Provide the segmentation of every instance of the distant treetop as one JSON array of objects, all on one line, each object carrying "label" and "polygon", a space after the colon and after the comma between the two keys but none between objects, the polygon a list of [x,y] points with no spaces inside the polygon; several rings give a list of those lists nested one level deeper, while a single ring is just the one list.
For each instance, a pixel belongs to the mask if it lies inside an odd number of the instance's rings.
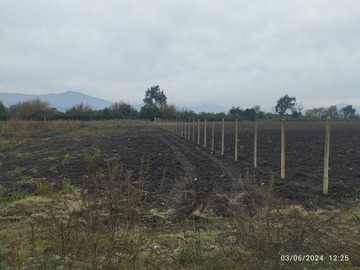
[{"label": "distant treetop", "polygon": [[145,98],[143,100],[144,104],[150,106],[157,106],[166,105],[167,103],[167,98],[165,94],[164,95],[164,90],[160,90],[160,88],[158,84],[157,86],[153,86],[150,88],[148,88],[145,94]]}]

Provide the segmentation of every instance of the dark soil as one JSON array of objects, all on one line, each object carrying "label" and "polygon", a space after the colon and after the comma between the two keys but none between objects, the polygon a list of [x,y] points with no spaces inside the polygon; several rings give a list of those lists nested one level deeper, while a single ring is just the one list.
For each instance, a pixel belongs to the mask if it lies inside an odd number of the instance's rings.
[{"label": "dark soil", "polygon": [[[281,155],[281,133],[280,122],[258,122],[258,141],[257,162],[258,166],[256,170],[251,169],[258,181],[268,182],[269,175],[274,175],[276,182],[275,191],[279,196],[304,203],[342,203],[346,201],[360,198],[360,122],[331,122],[330,151],[329,190],[329,196],[323,196],[322,191],[324,167],[325,127],[325,122],[286,122],[285,127],[286,177],[285,181],[280,179]],[[253,168],[254,146],[254,123],[239,122],[239,153],[238,162],[242,170]],[[235,125],[228,122],[225,126],[225,155],[233,159],[235,140]],[[215,128],[215,141],[221,142],[221,123],[216,123]],[[220,153],[220,144],[217,142],[215,151]],[[212,131],[208,128],[208,135]]]},{"label": "dark soil", "polygon": [[209,206],[216,215],[226,215],[227,196],[241,192],[245,183],[252,182],[259,186],[266,186],[273,174],[275,181],[275,194],[290,201],[306,204],[336,205],[360,198],[360,122],[333,122],[331,128],[330,173],[329,196],[322,195],[323,163],[325,128],[325,122],[286,122],[286,180],[280,180],[280,122],[260,122],[258,129],[258,169],[253,169],[253,123],[239,122],[239,160],[234,162],[234,123],[226,123],[225,140],[225,156],[220,155],[221,139],[221,123],[215,123],[215,150],[211,151],[211,124],[207,128],[207,148],[203,147],[203,126],[200,135],[202,144],[183,138],[149,122],[130,122],[114,121],[94,123],[75,130],[65,131],[44,132],[25,136],[14,134],[0,134],[0,184],[8,189],[9,193],[16,191],[36,191],[38,181],[49,181],[59,188],[64,179],[68,179],[75,184],[81,184],[86,178],[88,168],[85,161],[86,156],[93,156],[96,169],[105,166],[106,159],[116,156],[120,158],[126,169],[132,172],[133,181],[139,178],[141,168],[146,171],[146,189],[150,194],[148,200],[153,200],[155,195],[159,203],[169,202],[179,213],[187,215],[197,209],[204,210]]}]

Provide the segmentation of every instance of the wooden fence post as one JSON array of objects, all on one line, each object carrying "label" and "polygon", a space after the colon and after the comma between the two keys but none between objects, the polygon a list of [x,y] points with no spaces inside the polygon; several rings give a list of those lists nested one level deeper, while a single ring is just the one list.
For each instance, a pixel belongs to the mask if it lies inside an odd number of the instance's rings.
[{"label": "wooden fence post", "polygon": [[283,118],[281,121],[281,179],[285,180],[285,121]]},{"label": "wooden fence post", "polygon": [[214,144],[214,138],[215,128],[214,119],[212,122],[212,151],[216,150],[215,149]]},{"label": "wooden fence post", "polygon": [[193,124],[192,122],[193,130],[193,142],[195,142],[195,118],[193,118]]},{"label": "wooden fence post", "polygon": [[204,145],[205,149],[207,145],[206,144],[207,134],[206,130],[207,132],[206,128],[207,130],[207,119],[205,119],[204,122]]},{"label": "wooden fence post", "polygon": [[330,126],[331,118],[327,116],[326,127],[325,148],[324,155],[324,168],[323,187],[323,193],[324,195],[328,195],[329,174],[329,166],[330,140]]},{"label": "wooden fence post", "polygon": [[258,127],[258,121],[259,120],[255,119],[254,128],[254,167],[256,170],[257,166],[257,139],[258,133],[257,135]]},{"label": "wooden fence post", "polygon": [[184,138],[187,138],[187,121],[188,120],[184,119]]},{"label": "wooden fence post", "polygon": [[181,137],[183,137],[184,131],[183,119],[181,119]]},{"label": "wooden fence post", "polygon": [[221,150],[221,155],[224,155],[224,117],[222,120],[222,135]]},{"label": "wooden fence post", "polygon": [[188,122],[188,139],[191,140],[191,120],[189,117]]},{"label": "wooden fence post", "polygon": [[179,135],[180,135],[180,121],[179,117],[176,121],[176,134]]},{"label": "wooden fence post", "polygon": [[236,117],[235,124],[235,149],[234,153],[235,151],[235,155],[234,158],[236,162],[238,159],[238,120]]},{"label": "wooden fence post", "polygon": [[197,139],[197,143],[199,146],[200,142],[200,120],[198,117],[198,128],[197,137],[198,135]]}]

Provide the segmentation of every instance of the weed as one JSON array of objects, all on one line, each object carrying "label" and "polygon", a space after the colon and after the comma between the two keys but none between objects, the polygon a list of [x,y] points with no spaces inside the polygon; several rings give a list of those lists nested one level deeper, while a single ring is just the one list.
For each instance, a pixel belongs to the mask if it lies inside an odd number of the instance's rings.
[{"label": "weed", "polygon": [[5,194],[5,190],[6,191],[4,187],[1,185],[0,186],[0,198],[3,198]]},{"label": "weed", "polygon": [[298,205],[288,205],[280,199],[273,196],[272,188],[274,184],[274,180],[272,177],[268,189],[246,189],[242,199],[233,204],[233,218],[229,220],[233,231],[232,236],[234,240],[233,248],[242,256],[238,258],[246,269],[294,269],[300,266],[308,268],[312,262],[283,262],[279,259],[281,254],[314,254],[323,255],[326,259],[316,265],[317,270],[322,267],[326,268],[333,264],[327,260],[327,254],[338,253],[345,253],[355,260],[358,256],[357,252],[360,248],[360,241],[354,239],[354,232],[360,228],[358,223],[354,222],[345,222],[345,218],[350,211],[332,211],[325,215],[318,215],[315,210],[310,209],[306,209]]},{"label": "weed", "polygon": [[26,194],[22,192],[12,191],[11,192],[6,189],[6,188],[1,185],[0,186],[0,204],[4,204],[8,203],[22,199],[26,196]]},{"label": "weed", "polygon": [[72,158],[72,157],[69,153],[65,153],[67,154],[64,154],[62,161],[62,165],[63,163],[64,165],[70,163],[70,162]]},{"label": "weed", "polygon": [[62,188],[60,192],[60,194],[72,194],[76,196],[78,196],[80,195],[79,190],[80,190],[77,186],[73,185],[70,183],[70,179],[66,178],[64,178],[61,180],[62,184]]},{"label": "weed", "polygon": [[15,176],[18,176],[22,174],[23,170],[23,168],[19,167],[17,167],[12,170],[7,172],[7,174]]},{"label": "weed", "polygon": [[56,164],[52,164],[54,165],[51,165],[49,170],[56,175],[58,175],[59,171],[58,173],[58,166]]},{"label": "weed", "polygon": [[75,210],[69,208],[65,214],[61,214],[55,209],[50,208],[44,221],[44,229],[47,233],[49,238],[53,239],[52,244],[52,252],[60,257],[63,266],[72,267],[79,263],[90,265],[94,267],[105,267],[109,269],[120,269],[114,265],[128,265],[132,261],[136,261],[139,249],[147,241],[143,235],[136,232],[138,222],[139,208],[144,197],[142,176],[136,181],[131,181],[131,173],[124,170],[118,158],[111,158],[107,160],[106,167],[100,169],[97,173],[92,172],[94,155],[87,155],[89,174],[83,187],[79,189],[71,185],[69,179],[63,179],[63,188],[62,193],[70,193],[74,195],[78,206]]},{"label": "weed", "polygon": [[22,175],[20,181],[18,181],[19,183],[26,184],[31,184],[35,182],[33,178],[31,176],[27,176],[23,175],[23,177]]},{"label": "weed", "polygon": [[61,130],[69,130],[82,128],[88,126],[94,125],[95,124],[90,122],[84,123],[79,122],[81,121],[65,121],[61,120],[55,121],[49,121],[45,122],[41,121],[27,121],[19,120],[11,119],[13,120],[1,121],[0,124],[0,133],[9,134],[13,134],[30,135],[41,132]]},{"label": "weed", "polygon": [[91,178],[94,177],[95,171],[95,162],[100,156],[100,150],[96,148],[92,148],[94,149],[88,150],[85,153],[85,163],[87,174],[87,176]]},{"label": "weed", "polygon": [[36,184],[37,188],[35,192],[35,195],[40,195],[44,196],[52,194],[54,191],[54,184],[56,183],[50,182],[50,181],[46,179],[40,178],[41,179],[36,179]]},{"label": "weed", "polygon": [[179,264],[183,266],[187,266],[198,267],[204,265],[204,248],[201,235],[200,230],[195,229],[191,234],[186,234],[182,237],[178,237],[179,241],[178,240],[179,246],[175,251],[176,257],[176,264]]}]

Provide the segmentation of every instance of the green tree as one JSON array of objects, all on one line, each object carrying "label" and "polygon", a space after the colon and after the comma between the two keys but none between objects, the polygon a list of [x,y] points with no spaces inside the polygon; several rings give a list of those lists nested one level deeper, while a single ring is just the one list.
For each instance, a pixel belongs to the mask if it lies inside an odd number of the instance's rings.
[{"label": "green tree", "polygon": [[345,118],[350,118],[354,116],[356,112],[356,111],[355,107],[354,109],[352,105],[347,105],[349,106],[344,107],[340,110],[344,117]]},{"label": "green tree", "polygon": [[193,110],[185,109],[187,108],[183,109],[178,113],[178,115],[179,117],[185,119],[191,119],[196,117],[197,116],[195,112]]},{"label": "green tree", "polygon": [[255,121],[257,114],[255,109],[253,108],[249,109],[248,107],[243,113],[243,117],[248,120],[253,121]]},{"label": "green tree", "polygon": [[137,111],[129,104],[125,102],[121,101],[120,102],[116,102],[114,103],[108,108],[109,110],[110,115],[117,118],[121,117],[122,118],[136,117]]},{"label": "green tree", "polygon": [[234,106],[229,110],[228,115],[231,116],[236,116],[238,118],[242,115],[244,111],[239,107],[234,107]]},{"label": "green tree", "polygon": [[147,119],[153,121],[155,117],[159,117],[160,113],[159,108],[155,106],[148,105],[144,105],[146,106],[141,107],[140,114],[140,118],[143,119]]},{"label": "green tree", "polygon": [[160,117],[165,118],[173,118],[177,117],[178,112],[175,106],[176,105],[169,105],[165,104],[167,105],[161,105],[159,109],[160,111]]},{"label": "green tree", "polygon": [[279,114],[279,115],[283,115],[289,110],[293,112],[295,108],[296,102],[296,98],[294,97],[289,97],[287,93],[286,95],[282,97],[277,101],[277,105],[275,107],[275,112]]},{"label": "green tree", "polygon": [[157,86],[153,86],[147,89],[145,93],[145,97],[143,101],[145,105],[141,108],[140,113],[140,118],[153,120],[155,117],[159,117],[161,112],[161,107],[167,105],[167,98],[165,94],[164,95],[164,90],[160,90],[160,88],[157,84]]},{"label": "green tree", "polygon": [[145,94],[145,98],[143,100],[144,104],[150,106],[155,106],[166,105],[167,103],[167,98],[165,94],[164,95],[164,90],[160,90],[160,88],[158,84],[157,86],[153,86],[150,88],[148,88]]}]

